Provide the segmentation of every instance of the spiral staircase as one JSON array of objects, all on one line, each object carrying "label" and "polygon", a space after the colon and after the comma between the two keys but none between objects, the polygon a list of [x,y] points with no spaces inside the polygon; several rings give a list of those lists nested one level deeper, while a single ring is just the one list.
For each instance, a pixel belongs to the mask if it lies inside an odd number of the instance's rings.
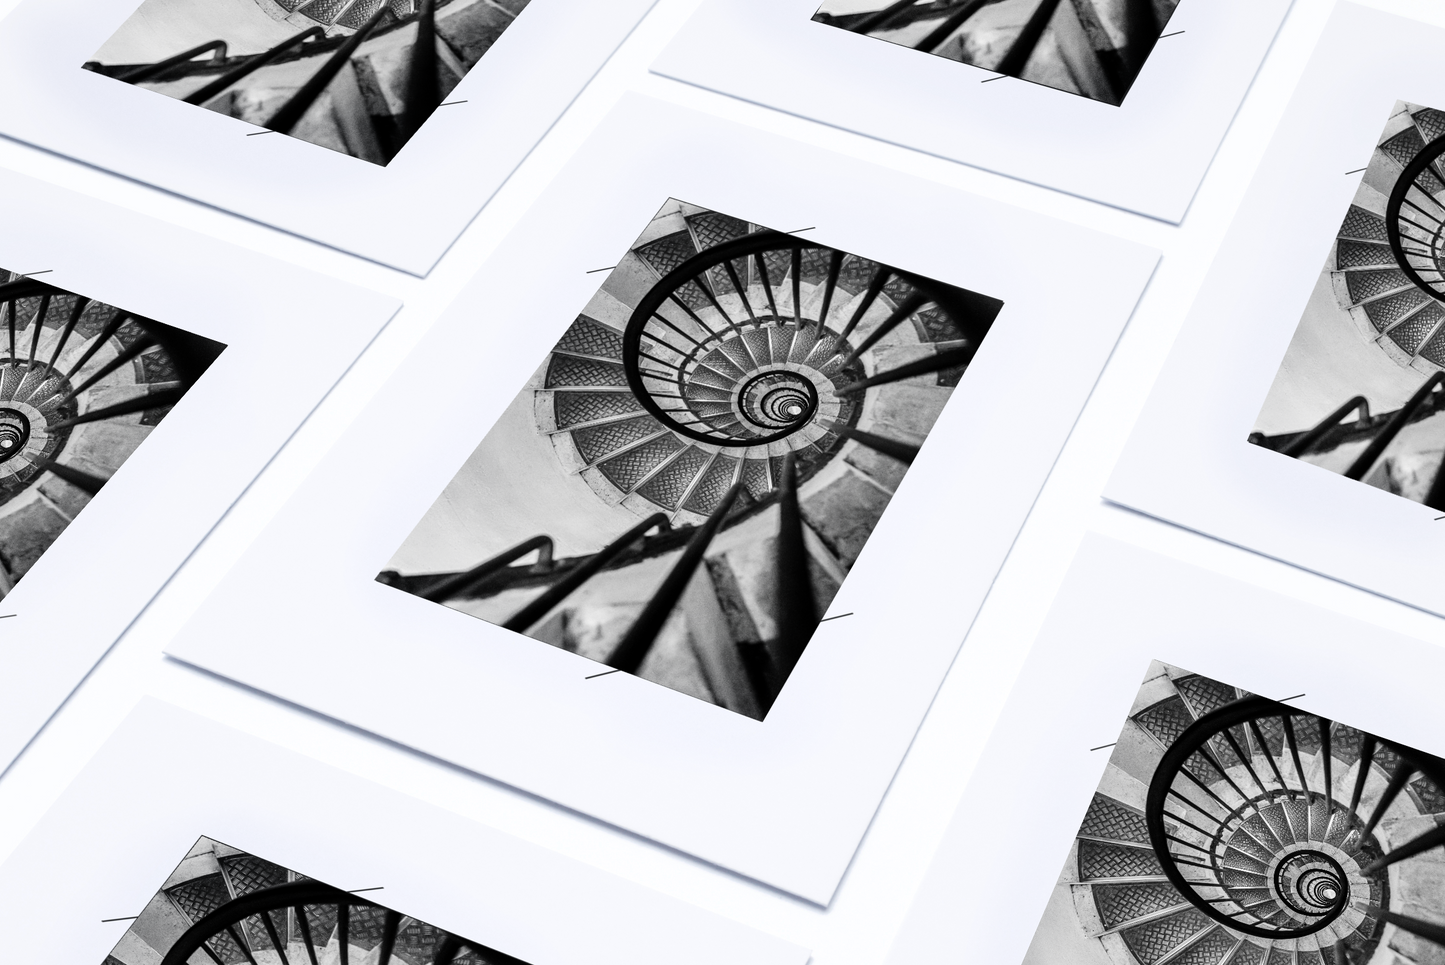
[{"label": "spiral staircase", "polygon": [[291,24],[298,32],[263,52],[228,57],[229,41],[218,37],[151,64],[85,64],[85,68],[377,164],[388,163],[528,4],[529,0],[256,0],[256,16]]},{"label": "spiral staircase", "polygon": [[1082,823],[1065,877],[1079,922],[1115,965],[1437,965],[1445,961],[1445,851],[1445,761],[1207,678],[1168,668],[1150,680],[1117,745],[1106,776]]},{"label": "spiral staircase", "polygon": [[1121,104],[1180,0],[890,0],[878,0],[873,9],[859,11],[856,1],[824,2],[813,20],[1004,74],[1014,76],[1116,105]]},{"label": "spiral staircase", "polygon": [[525,965],[519,960],[373,902],[364,897],[333,888],[204,837],[105,961],[104,965],[387,965]]},{"label": "spiral staircase", "polygon": [[139,445],[219,353],[221,346],[158,323],[24,277],[0,272],[0,394],[0,596],[9,591]]},{"label": "spiral staircase", "polygon": [[1372,413],[1367,399],[1361,395],[1348,399],[1314,426],[1275,435],[1251,434],[1249,441],[1437,508],[1445,508],[1445,378],[1445,284],[1445,112],[1410,105],[1390,119],[1338,234],[1330,258],[1330,281],[1338,307],[1349,315],[1358,331],[1390,359],[1422,379],[1417,390],[1400,409]]},{"label": "spiral staircase", "polygon": [[[750,716],[765,714],[1001,307],[1001,302],[702,208],[675,203],[612,270],[590,306],[566,331],[532,382],[536,431],[549,437],[559,471],[579,476],[598,499],[636,519],[638,524],[596,554],[554,561],[550,536],[540,535],[461,573],[379,576],[382,581]],[[511,565],[535,551],[536,564]]]}]

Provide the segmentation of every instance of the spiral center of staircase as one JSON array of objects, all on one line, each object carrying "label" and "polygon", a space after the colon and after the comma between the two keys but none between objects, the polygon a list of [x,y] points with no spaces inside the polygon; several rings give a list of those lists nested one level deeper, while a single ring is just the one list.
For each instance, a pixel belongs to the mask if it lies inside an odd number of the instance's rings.
[{"label": "spiral center of staircase", "polygon": [[0,462],[6,461],[22,451],[30,436],[30,421],[26,414],[17,409],[6,407],[0,409]]},{"label": "spiral center of staircase", "polygon": [[746,381],[739,390],[737,402],[739,411],[748,422],[765,431],[791,429],[806,424],[812,417],[818,406],[818,393],[812,381],[799,373],[786,370],[775,370],[756,375]]},{"label": "spiral center of staircase", "polygon": [[1283,857],[1276,867],[1273,879],[1273,891],[1285,908],[1299,916],[1311,920],[1342,911],[1345,897],[1349,892],[1348,876],[1339,862],[1325,852],[1311,848],[1306,848]]}]

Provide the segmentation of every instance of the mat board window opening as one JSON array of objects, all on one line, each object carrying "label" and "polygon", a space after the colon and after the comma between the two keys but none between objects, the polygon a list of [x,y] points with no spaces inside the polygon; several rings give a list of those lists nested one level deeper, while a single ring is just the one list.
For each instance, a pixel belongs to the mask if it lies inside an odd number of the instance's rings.
[{"label": "mat board window opening", "polygon": [[378,577],[384,583],[592,659],[756,719],[766,715],[1002,307],[1001,301],[715,211],[671,199],[652,219],[578,316],[557,326],[562,337]]},{"label": "mat board window opening", "polygon": [[1172,16],[1180,0],[825,0],[813,17],[814,21],[942,57],[1114,105],[1122,104]]},{"label": "mat board window opening", "polygon": [[1155,661],[1135,698],[1024,961],[1029,965],[1426,965],[1445,960],[1445,760],[1295,706],[1260,697],[1226,683]]},{"label": "mat board window opening", "polygon": [[528,0],[145,0],[83,67],[121,81],[377,164],[387,165],[523,11]]}]

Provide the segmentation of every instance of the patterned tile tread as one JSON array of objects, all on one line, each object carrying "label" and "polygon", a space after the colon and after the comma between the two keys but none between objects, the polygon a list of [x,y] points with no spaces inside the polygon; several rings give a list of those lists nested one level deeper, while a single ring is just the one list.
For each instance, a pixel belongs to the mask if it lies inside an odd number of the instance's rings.
[{"label": "patterned tile tread", "polygon": [[1209,926],[1211,921],[1201,912],[1192,908],[1156,921],[1126,929],[1121,933],[1128,948],[1142,965],[1151,965]]},{"label": "patterned tile tread", "polygon": [[561,355],[553,355],[545,379],[545,388],[570,387],[626,387],[627,383],[623,365]]},{"label": "patterned tile tread", "polygon": [[640,495],[668,509],[675,509],[690,485],[710,459],[710,454],[700,449],[691,447],[650,478],[638,491]]},{"label": "patterned tile tread", "polygon": [[1351,205],[1339,233],[1341,236],[1388,242],[1388,233],[1384,220],[1378,216],[1359,207]]},{"label": "patterned tile tread", "polygon": [[586,316],[579,316],[572,324],[556,345],[556,349],[581,354],[616,359],[622,359],[622,333]]},{"label": "patterned tile tread", "polygon": [[703,515],[710,514],[717,506],[732,483],[739,462],[735,457],[719,456],[709,468],[688,499],[684,508]]},{"label": "patterned tile tread", "polygon": [[631,412],[642,412],[642,406],[631,393],[556,392],[553,398],[554,414],[558,428],[566,428],[578,424],[621,415]]},{"label": "patterned tile tread", "polygon": [[1220,927],[1216,927],[1213,931],[1184,951],[1174,962],[1178,965],[1221,965],[1225,957],[1237,944],[1237,939]]},{"label": "patterned tile tread", "polygon": [[1370,266],[1389,266],[1397,264],[1391,249],[1387,244],[1369,244],[1353,241],[1341,240],[1337,247],[1337,269],[1347,269]]},{"label": "patterned tile tread", "polygon": [[1411,284],[1403,273],[1396,269],[1381,271],[1359,271],[1346,273],[1347,287],[1352,305],[1363,301],[1396,289],[1405,288]]},{"label": "patterned tile tread", "polygon": [[1090,889],[1102,923],[1109,928],[1182,904],[1186,900],[1171,883],[1150,883],[1146,884],[1097,885]]},{"label": "patterned tile tread", "polygon": [[683,445],[674,436],[668,435],[654,440],[600,463],[598,467],[607,479],[624,492],[628,492],[664,459]]},{"label": "patterned tile tread", "polygon": [[698,253],[689,232],[684,230],[663,237],[634,250],[661,278]]},{"label": "patterned tile tread", "polygon": [[644,415],[629,420],[574,430],[571,436],[582,458],[589,464],[595,463],[620,449],[662,429],[662,425],[650,415]]},{"label": "patterned tile tread", "polygon": [[1128,847],[1097,842],[1082,838],[1079,842],[1078,856],[1080,878],[1087,879],[1153,876],[1164,874],[1159,861],[1152,849],[1141,847]]},{"label": "patterned tile tread", "polygon": [[1383,330],[1406,316],[1431,300],[1425,293],[1418,288],[1413,287],[1408,290],[1368,304],[1364,306],[1366,314],[1377,331]]},{"label": "patterned tile tread", "polygon": [[1088,836],[1143,843],[1148,843],[1147,827],[1143,815],[1104,795],[1095,794],[1083,820],[1079,833]]}]

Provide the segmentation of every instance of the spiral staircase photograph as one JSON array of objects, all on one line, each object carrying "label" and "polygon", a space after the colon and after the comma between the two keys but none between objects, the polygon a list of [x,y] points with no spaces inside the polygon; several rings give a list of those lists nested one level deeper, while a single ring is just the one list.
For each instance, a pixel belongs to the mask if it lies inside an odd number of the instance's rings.
[{"label": "spiral staircase photograph", "polygon": [[203,836],[161,887],[107,957],[102,965],[526,965],[520,960],[368,900],[367,890],[345,892]]},{"label": "spiral staircase photograph", "polygon": [[527,0],[146,0],[84,67],[125,82],[380,165],[387,165],[525,8]]},{"label": "spiral staircase photograph", "polygon": [[1156,662],[1145,681],[1080,828],[1057,889],[1026,958],[1026,965],[1439,965],[1445,958],[1445,760],[1214,680]]},{"label": "spiral staircase photograph", "polygon": [[379,581],[760,720],[766,714],[1003,305],[993,299],[706,209],[670,200],[610,274],[582,314],[572,322],[528,384],[394,557]]},{"label": "spiral staircase photograph", "polygon": [[0,420],[0,596],[7,595],[183,396],[225,346],[12,272],[0,274]]},{"label": "spiral staircase photograph", "polygon": [[[1277,424],[1254,431],[1248,441],[1440,510],[1445,504],[1445,305],[1445,112],[1401,102],[1386,127],[1331,249],[1320,288],[1328,287],[1332,298],[1304,319],[1266,402],[1265,410],[1308,396],[1309,404],[1293,405],[1291,430]],[[1326,329],[1338,330],[1331,342]],[[1301,416],[1316,415],[1300,425]]]},{"label": "spiral staircase photograph", "polygon": [[822,23],[1114,105],[1122,104],[1180,0],[825,0],[812,19]]}]

